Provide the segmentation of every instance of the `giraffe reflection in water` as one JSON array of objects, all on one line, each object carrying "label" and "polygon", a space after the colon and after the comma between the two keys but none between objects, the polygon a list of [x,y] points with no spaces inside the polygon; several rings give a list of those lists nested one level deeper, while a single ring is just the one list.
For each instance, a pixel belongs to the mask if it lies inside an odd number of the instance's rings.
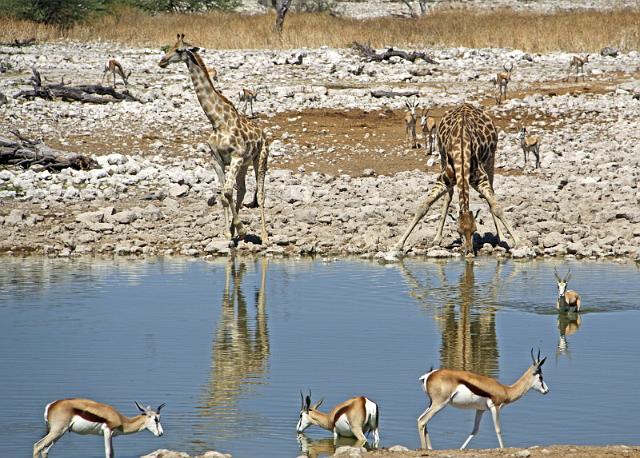
[{"label": "giraffe reflection in water", "polygon": [[247,302],[242,290],[243,277],[247,271],[247,266],[243,261],[239,261],[237,266],[234,258],[227,261],[225,285],[222,297],[221,314],[214,337],[212,352],[211,377],[201,411],[230,433],[238,430],[237,426],[247,420],[240,417],[250,414],[242,414],[237,406],[238,400],[248,390],[257,385],[264,384],[267,375],[270,350],[266,306],[266,279],[268,259],[261,259],[260,286],[255,293],[254,314],[247,310]]},{"label": "giraffe reflection in water", "polygon": [[458,281],[457,285],[449,284],[445,274],[446,263],[438,262],[435,267],[439,281],[439,286],[431,284],[427,281],[421,282],[406,265],[401,264],[401,269],[411,288],[410,294],[420,302],[423,307],[431,312],[440,329],[442,340],[440,351],[440,367],[464,370],[490,376],[498,376],[498,360],[499,356],[496,329],[495,306],[498,296],[502,263],[497,262],[492,280],[485,284],[476,284],[473,260],[467,260]]}]

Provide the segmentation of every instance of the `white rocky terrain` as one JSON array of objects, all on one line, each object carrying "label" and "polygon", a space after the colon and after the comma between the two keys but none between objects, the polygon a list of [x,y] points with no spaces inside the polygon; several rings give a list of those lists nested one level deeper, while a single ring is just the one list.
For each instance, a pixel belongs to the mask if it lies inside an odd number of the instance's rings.
[{"label": "white rocky terrain", "polygon": [[[417,92],[421,106],[433,107],[437,118],[448,108],[465,101],[483,104],[500,129],[495,183],[496,195],[524,243],[510,253],[497,241],[487,205],[473,191],[471,208],[482,208],[476,245],[481,252],[501,256],[528,257],[550,255],[635,258],[640,252],[640,130],[637,125],[640,113],[640,54],[636,51],[603,57],[594,49],[583,82],[568,78],[570,53],[531,55],[517,50],[442,48],[426,50],[439,64],[413,63],[398,59],[385,63],[366,62],[352,50],[323,48],[285,51],[204,51],[203,60],[219,69],[218,87],[235,103],[241,87],[258,87],[257,121],[267,129],[272,140],[266,207],[271,244],[267,247],[247,241],[236,246],[239,253],[354,255],[373,257],[391,247],[411,219],[417,203],[437,177],[438,161],[423,150],[408,149],[402,124],[405,95]],[[0,89],[9,99],[0,109],[0,135],[7,137],[14,128],[29,138],[42,138],[55,148],[94,156],[100,167],[88,171],[0,168],[0,252],[70,256],[88,254],[150,255],[171,253],[198,256],[230,253],[223,236],[222,207],[216,200],[219,187],[205,143],[210,129],[183,64],[159,69],[160,51],[101,43],[58,42],[21,48],[0,47],[0,63],[10,69],[0,75]],[[98,83],[106,57],[115,55],[132,73],[129,89],[141,102],[90,104],[11,97],[27,87],[32,65],[50,82]],[[455,223],[447,221],[443,248],[430,248],[438,216],[439,202],[408,239],[409,255],[451,256],[457,254]],[[517,132],[522,124],[541,137],[542,168],[535,170],[530,162],[525,169]],[[507,101],[496,106],[492,78],[508,62],[515,64]],[[259,233],[258,209],[244,209],[239,213],[253,234]],[[303,65],[281,64],[296,52],[304,54]],[[375,90],[395,91],[399,97],[373,97]],[[255,180],[249,170],[247,201],[251,198]]]}]

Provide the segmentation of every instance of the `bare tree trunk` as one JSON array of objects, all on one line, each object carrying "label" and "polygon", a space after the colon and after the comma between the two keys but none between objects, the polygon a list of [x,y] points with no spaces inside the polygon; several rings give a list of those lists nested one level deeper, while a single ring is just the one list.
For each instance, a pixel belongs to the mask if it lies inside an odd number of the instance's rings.
[{"label": "bare tree trunk", "polygon": [[278,7],[277,0],[272,0],[272,5],[276,10],[276,19],[274,29],[277,33],[282,34],[285,17],[290,7],[292,0],[282,0],[282,2]]},{"label": "bare tree trunk", "polygon": [[392,47],[381,53],[377,53],[370,45],[369,43],[365,44],[354,42],[351,46],[362,56],[366,58],[369,61],[375,61],[379,62],[384,60],[388,60],[393,57],[399,57],[414,63],[417,59],[421,59],[428,63],[437,64],[435,60],[429,56],[424,52],[418,52],[414,51],[410,52],[395,49]]},{"label": "bare tree trunk", "polygon": [[419,2],[420,12],[421,16],[425,16],[427,14],[427,10],[426,3],[427,5],[427,0],[419,0]]}]

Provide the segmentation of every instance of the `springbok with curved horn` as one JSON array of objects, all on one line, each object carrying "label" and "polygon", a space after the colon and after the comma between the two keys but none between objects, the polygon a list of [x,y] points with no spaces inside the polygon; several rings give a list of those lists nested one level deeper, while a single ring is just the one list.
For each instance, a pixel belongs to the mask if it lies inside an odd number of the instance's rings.
[{"label": "springbok with curved horn", "polygon": [[324,399],[312,404],[310,394],[305,398],[301,392],[301,404],[300,417],[296,428],[299,435],[310,426],[315,425],[333,432],[335,441],[339,436],[357,438],[359,447],[363,445],[368,441],[365,435],[372,431],[373,437],[373,446],[377,447],[379,440],[379,409],[376,403],[362,396],[352,398],[336,406],[328,413],[323,413],[318,410]]},{"label": "springbok with curved horn", "polygon": [[507,92],[507,86],[510,81],[512,74],[513,64],[512,62],[510,66],[507,70],[506,64],[503,64],[504,72],[500,72],[496,74],[495,84],[498,86],[498,94],[496,98],[497,103],[500,104],[504,97],[506,100]]},{"label": "springbok with curved horn", "polygon": [[456,408],[476,410],[474,426],[471,433],[462,445],[461,449],[465,448],[477,433],[483,413],[487,410],[491,411],[494,425],[500,448],[504,447],[503,443],[499,416],[501,408],[518,400],[532,388],[543,394],[547,394],[549,390],[543,379],[541,368],[547,358],[540,360],[540,350],[536,359],[531,349],[532,364],[513,385],[504,385],[493,378],[465,371],[446,369],[431,370],[419,379],[425,392],[431,400],[431,404],[418,419],[418,429],[422,448],[432,449],[431,443],[427,428],[427,424],[432,417],[449,404]]},{"label": "springbok with curved horn", "polygon": [[589,62],[589,58],[590,54],[583,56],[576,55],[572,56],[570,63],[569,70],[569,74],[565,80],[566,81],[570,76],[572,68],[575,67],[575,82],[579,81],[578,80],[578,75],[581,74],[584,83],[585,79],[584,70],[584,65]]},{"label": "springbok with curved horn", "polygon": [[417,120],[416,110],[419,104],[414,98],[409,101],[405,101],[405,105],[408,111],[404,118],[406,137],[412,150],[417,148],[416,122]]},{"label": "springbok with curved horn", "polygon": [[558,273],[556,268],[554,266],[554,273],[558,288],[558,297],[556,305],[557,309],[564,312],[571,310],[580,311],[581,305],[581,299],[578,293],[572,290],[567,290],[568,283],[571,277],[571,273],[570,269],[565,277],[561,278]]},{"label": "springbok with curved horn", "polygon": [[74,398],[54,401],[45,407],[44,417],[47,428],[47,434],[33,445],[33,458],[37,458],[40,453],[42,458],[46,458],[51,447],[68,431],[86,435],[104,435],[105,454],[106,458],[113,458],[114,454],[112,443],[113,436],[137,433],[146,429],[158,437],[163,436],[163,429],[160,420],[160,411],[165,405],[164,403],[154,410],[149,406],[143,408],[138,402],[134,403],[141,413],[133,417],[126,417],[109,405],[86,399]]}]

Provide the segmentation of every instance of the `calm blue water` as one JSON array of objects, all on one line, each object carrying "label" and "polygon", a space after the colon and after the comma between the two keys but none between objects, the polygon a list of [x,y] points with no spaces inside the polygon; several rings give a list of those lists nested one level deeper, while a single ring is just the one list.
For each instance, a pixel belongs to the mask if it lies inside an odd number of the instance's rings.
[{"label": "calm blue water", "polygon": [[[551,392],[545,397],[533,392],[502,411],[503,436],[508,447],[563,443],[581,444],[638,443],[639,397],[635,394],[640,368],[638,329],[640,322],[640,271],[635,265],[598,262],[502,262],[480,258],[473,265],[460,260],[443,262],[411,261],[401,265],[382,266],[371,262],[343,261],[328,264],[317,261],[222,261],[210,263],[196,260],[128,261],[21,259],[3,258],[0,268],[0,457],[30,456],[32,444],[44,434],[43,408],[51,400],[69,397],[89,397],[112,405],[128,416],[136,413],[133,401],[156,405],[167,402],[162,418],[166,435],[159,439],[146,432],[114,439],[117,457],[136,457],[162,447],[195,453],[214,448],[238,456],[296,457],[301,452],[295,431],[300,402],[299,391],[311,389],[314,399],[324,397],[327,408],[360,393],[378,402],[381,410],[381,445],[419,446],[415,420],[429,403],[416,380],[433,364],[484,372],[510,384],[529,366],[531,346],[549,356],[543,371]],[[429,423],[434,448],[458,447],[472,428],[473,412],[447,408]],[[559,319],[555,309],[554,265],[563,274],[570,265],[573,277],[569,287],[582,293],[584,314]],[[51,457],[104,457],[102,437],[67,435],[52,448]],[[480,432],[470,447],[497,447],[490,416],[484,417]],[[307,446],[328,449],[329,432],[310,428],[304,440]]]}]

